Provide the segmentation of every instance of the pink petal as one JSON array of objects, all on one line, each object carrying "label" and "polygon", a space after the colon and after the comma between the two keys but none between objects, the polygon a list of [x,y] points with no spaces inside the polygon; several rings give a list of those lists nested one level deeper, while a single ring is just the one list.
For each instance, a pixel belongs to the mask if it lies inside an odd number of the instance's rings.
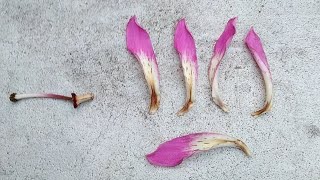
[{"label": "pink petal", "polygon": [[259,66],[261,70],[265,71],[269,71],[269,66],[263,47],[261,41],[259,37],[255,32],[252,26],[251,28],[247,35],[245,39],[245,42],[247,46],[251,52],[254,57],[255,60]]},{"label": "pink petal", "polygon": [[185,19],[181,19],[178,23],[176,27],[176,30],[174,36],[174,46],[177,51],[180,55],[186,55],[188,58],[189,59],[197,63],[197,59],[196,52],[195,42],[191,34],[186,25]]},{"label": "pink petal", "polygon": [[182,19],[178,22],[174,36],[174,44],[175,48],[179,54],[180,59],[182,64],[183,71],[185,79],[186,89],[186,100],[184,105],[177,114],[180,116],[183,115],[189,111],[193,105],[194,101],[195,101],[196,81],[198,77],[198,66],[196,52],[195,42],[191,34],[186,25],[185,19]]},{"label": "pink petal", "polygon": [[266,92],[265,95],[266,96],[264,106],[258,110],[252,113],[252,116],[257,117],[271,110],[273,103],[272,99],[273,97],[273,88],[271,74],[269,65],[260,39],[256,33],[254,31],[253,26],[248,33],[245,39],[245,42],[250,51],[259,67],[262,73],[263,79],[264,79]]},{"label": "pink petal", "polygon": [[206,151],[213,148],[218,147],[234,146],[238,147],[248,155],[250,155],[250,152],[248,148],[241,140],[233,138],[229,136],[224,135],[215,133],[195,133],[173,139],[162,144],[158,147],[156,151],[145,156],[151,164],[161,166],[169,167],[176,166],[183,162],[183,160],[189,157],[197,152]]},{"label": "pink petal", "polygon": [[129,21],[127,25],[126,34],[127,49],[138,59],[142,67],[144,72],[145,78],[148,84],[150,94],[150,98],[149,113],[153,114],[159,109],[160,103],[159,77],[159,73],[158,66],[156,59],[151,42],[150,38],[147,32],[137,24],[135,15]]},{"label": "pink petal", "polygon": [[143,53],[150,59],[155,59],[155,56],[150,38],[148,34],[136,21],[136,16],[132,16],[127,25],[126,33],[126,37],[127,47],[130,52],[136,56],[141,55],[139,54]]},{"label": "pink petal", "polygon": [[183,160],[184,159],[192,155],[195,151],[193,150],[189,150],[190,145],[193,140],[199,135],[197,134],[192,134],[180,137],[179,137],[166,142],[160,145],[157,149],[157,150],[150,154],[146,156],[148,161],[152,164],[160,166],[167,166],[169,167],[179,165]]},{"label": "pink petal", "polygon": [[236,17],[229,20],[223,32],[217,41],[214,47],[214,53],[210,62],[208,73],[209,81],[212,87],[212,96],[213,100],[223,111],[227,112],[229,111],[227,107],[220,97],[219,93],[218,82],[218,72],[220,64],[221,61],[224,56],[225,53],[231,42],[233,37],[236,32],[236,28],[235,28],[237,17]]},{"label": "pink petal", "polygon": [[227,24],[223,32],[217,41],[214,47],[214,55],[218,55],[222,58],[224,55],[228,46],[229,46],[233,37],[236,32],[235,23],[236,25],[237,17],[233,17],[235,18],[230,19]]}]

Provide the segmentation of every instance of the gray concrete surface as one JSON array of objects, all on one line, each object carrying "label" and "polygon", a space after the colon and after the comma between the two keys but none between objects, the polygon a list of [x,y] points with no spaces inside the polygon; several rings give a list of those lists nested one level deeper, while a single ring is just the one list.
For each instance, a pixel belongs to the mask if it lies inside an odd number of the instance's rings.
[{"label": "gray concrete surface", "polygon": [[[207,179],[320,179],[320,94],[319,52],[320,40],[320,1],[316,0],[305,2],[297,0],[281,2],[277,0],[263,1],[215,1],[209,0],[188,2],[184,1],[131,1],[127,0],[113,1],[91,0],[93,1],[67,0],[34,1],[0,0],[0,102],[0,179]],[[166,168],[154,167],[147,162],[144,155],[154,150],[161,143],[176,136],[203,131],[226,133],[244,140],[254,153],[250,159],[237,149],[223,148],[210,151],[192,157],[176,168]],[[127,51],[125,45],[125,26],[131,15],[137,15],[139,22],[147,29],[150,34],[158,60],[161,77],[161,107],[156,115],[150,116],[147,112],[149,97],[142,70],[137,62]],[[183,117],[177,117],[176,113],[183,104],[185,96],[184,82],[179,60],[173,47],[173,33],[175,24],[180,17],[186,17],[188,25],[196,41],[200,70],[197,94],[197,101],[192,111]],[[207,79],[207,70],[212,51],[212,44],[220,35],[228,19],[238,15],[237,33],[221,65],[220,82],[222,96],[232,111],[226,115],[214,105],[210,98],[210,89]],[[273,76],[275,94],[274,107],[271,113],[255,119],[249,115],[252,111],[262,106],[264,99],[264,87],[257,67],[243,43],[243,39],[252,24],[263,41]],[[21,101],[15,104],[9,102],[8,97],[11,92],[25,93],[50,92],[62,94],[92,92],[96,95],[96,99],[75,109],[68,102],[38,99]]]}]

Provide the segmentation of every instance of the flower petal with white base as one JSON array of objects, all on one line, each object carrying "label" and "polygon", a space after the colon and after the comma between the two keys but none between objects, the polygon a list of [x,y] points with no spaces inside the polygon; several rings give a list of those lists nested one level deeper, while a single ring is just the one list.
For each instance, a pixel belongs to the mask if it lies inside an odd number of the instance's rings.
[{"label": "flower petal with white base", "polygon": [[214,52],[208,70],[209,82],[212,88],[212,96],[213,100],[223,111],[228,112],[229,110],[220,97],[219,93],[218,82],[218,69],[221,62],[227,49],[231,42],[233,37],[236,32],[235,24],[236,24],[237,17],[236,17],[229,20],[223,32],[217,41],[214,47]]},{"label": "flower petal with white base", "polygon": [[196,153],[207,151],[214,148],[223,147],[237,147],[243,151],[246,155],[250,156],[250,151],[246,144],[240,140],[226,135],[215,133],[195,133],[184,136],[178,137],[163,143],[153,152],[145,156],[151,164],[159,166],[170,167],[176,166],[182,163],[184,159],[189,157]]},{"label": "flower petal with white base", "polygon": [[252,27],[248,33],[245,39],[245,42],[247,46],[255,60],[258,65],[259,69],[260,69],[265,83],[266,93],[266,97],[264,105],[262,108],[252,113],[252,116],[256,117],[271,110],[272,106],[273,91],[272,84],[272,79],[270,69],[261,41],[258,35],[257,35]]},{"label": "flower petal with white base", "polygon": [[144,72],[145,78],[147,82],[150,94],[150,100],[149,113],[154,114],[158,109],[160,105],[159,77],[158,64],[155,56],[150,38],[148,34],[136,21],[136,17],[134,15],[129,21],[127,25],[126,32],[126,37],[127,49],[137,58],[140,63],[142,67]]},{"label": "flower petal with white base", "polygon": [[198,77],[198,64],[197,60],[195,42],[191,34],[186,25],[185,19],[182,19],[178,22],[174,36],[174,46],[179,55],[182,64],[184,76],[185,77],[186,93],[186,101],[184,105],[178,113],[179,116],[183,115],[188,112],[193,105],[193,104],[195,100],[196,82]]}]

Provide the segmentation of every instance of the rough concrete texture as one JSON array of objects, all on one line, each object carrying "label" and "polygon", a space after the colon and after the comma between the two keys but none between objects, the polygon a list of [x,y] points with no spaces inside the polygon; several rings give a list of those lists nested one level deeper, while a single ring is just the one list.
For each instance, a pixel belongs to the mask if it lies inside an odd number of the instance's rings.
[{"label": "rough concrete texture", "polygon": [[[0,179],[207,179],[320,179],[320,134],[319,55],[320,41],[320,2],[316,0],[305,2],[299,0],[287,1],[216,1],[133,1],[127,0],[113,1],[92,0],[94,1],[66,0],[34,1],[2,0],[0,4],[0,93]],[[204,131],[225,133],[243,139],[252,150],[253,155],[250,159],[237,149],[223,148],[210,151],[191,157],[175,168],[162,168],[149,165],[144,156],[155,149],[161,143],[176,136]],[[125,27],[131,15],[137,15],[139,22],[150,34],[158,60],[161,78],[161,107],[155,115],[148,115],[149,95],[142,70],[137,61],[126,51],[125,38]],[[187,23],[196,41],[199,64],[199,78],[196,103],[192,110],[183,117],[177,117],[176,113],[183,104],[185,97],[185,89],[181,66],[173,46],[173,32],[177,20],[186,16]],[[237,33],[220,67],[219,82],[223,98],[231,110],[228,114],[224,113],[213,104],[210,97],[210,89],[207,77],[207,70],[214,42],[222,32],[228,19],[238,15]],[[255,119],[249,114],[263,105],[264,97],[264,87],[260,72],[242,41],[250,27],[254,26],[263,42],[273,76],[275,96],[272,112]],[[51,92],[63,94],[92,92],[97,95],[94,101],[82,105],[77,109],[73,109],[72,104],[64,101],[45,99],[35,99],[12,103],[7,99],[11,92],[25,93],[38,92]]]}]

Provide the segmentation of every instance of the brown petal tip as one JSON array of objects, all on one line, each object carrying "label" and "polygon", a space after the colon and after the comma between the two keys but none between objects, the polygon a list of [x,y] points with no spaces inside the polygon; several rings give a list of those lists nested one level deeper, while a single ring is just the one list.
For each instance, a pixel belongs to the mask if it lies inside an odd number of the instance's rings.
[{"label": "brown petal tip", "polygon": [[158,95],[153,87],[153,85],[151,89],[150,105],[149,110],[149,114],[155,114],[158,109],[159,109],[160,103],[160,99],[159,95]]},{"label": "brown petal tip", "polygon": [[228,107],[225,105],[221,99],[218,99],[216,102],[216,103],[220,109],[221,108],[224,112],[228,113],[229,111]]},{"label": "brown petal tip", "polygon": [[263,114],[270,111],[272,107],[272,102],[266,102],[264,106],[259,110],[252,113],[251,115],[256,118],[257,117],[258,117]]},{"label": "brown petal tip", "polygon": [[247,156],[251,156],[251,153],[249,149],[246,144],[242,141],[238,139],[239,140],[235,141],[235,143],[239,149],[240,148]]},{"label": "brown petal tip", "polygon": [[193,102],[192,101],[188,101],[181,109],[182,110],[178,110],[180,111],[176,114],[179,116],[182,116],[188,112],[191,108],[193,106]]},{"label": "brown petal tip", "polygon": [[225,112],[229,112],[229,109],[228,108],[222,100],[219,95],[217,88],[217,85],[214,89],[212,86],[212,99],[215,104],[221,109]]}]

